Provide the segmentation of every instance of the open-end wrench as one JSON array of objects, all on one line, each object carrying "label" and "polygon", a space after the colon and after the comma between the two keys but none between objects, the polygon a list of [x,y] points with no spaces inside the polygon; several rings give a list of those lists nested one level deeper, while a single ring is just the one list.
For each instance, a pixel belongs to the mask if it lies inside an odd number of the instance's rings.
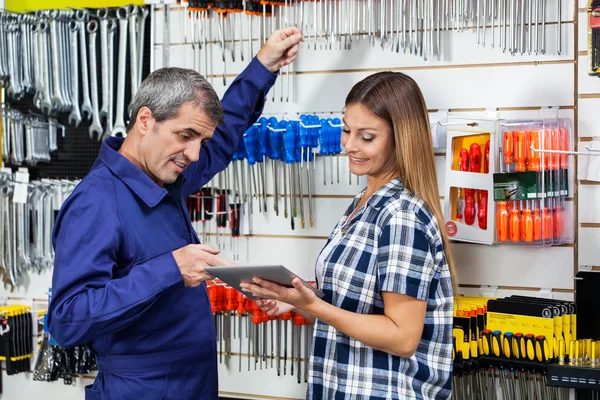
[{"label": "open-end wrench", "polygon": [[129,5],[128,7],[129,17],[128,15],[129,23],[129,36],[130,70],[130,81],[131,95],[130,102],[128,106],[128,115],[131,114],[131,107],[137,92],[138,84],[138,47],[137,34],[136,30],[138,26],[137,21],[138,7],[134,5]]},{"label": "open-end wrench", "polygon": [[545,16],[546,8],[546,0],[541,0],[542,2],[541,11],[540,9],[542,19],[541,24],[542,22],[542,29],[541,48],[541,54],[545,54],[545,50],[546,30],[546,20]]},{"label": "open-end wrench", "polygon": [[50,14],[51,18],[49,23],[50,29],[50,39],[52,50],[51,54],[52,76],[53,81],[52,82],[52,95],[51,99],[52,109],[60,110],[65,106],[65,101],[62,96],[61,73],[59,59],[61,55],[59,51],[59,37],[57,15],[57,10],[51,10]]},{"label": "open-end wrench", "polygon": [[113,97],[114,81],[114,35],[117,25],[114,19],[110,19],[107,26],[108,34],[108,110],[103,138],[105,138],[111,135],[113,128],[113,103],[114,95]]},{"label": "open-end wrench", "polygon": [[42,112],[48,115],[51,112],[52,108],[50,93],[51,82],[50,81],[49,62],[48,33],[49,27],[46,22],[41,22],[39,26],[40,39],[41,61],[41,74],[43,77],[43,88],[42,97],[40,103],[40,108]]},{"label": "open-end wrench", "polygon": [[90,67],[91,87],[92,117],[92,123],[89,128],[89,135],[91,139],[94,139],[96,134],[99,141],[102,135],[102,126],[100,120],[98,101],[97,65],[96,62],[96,38],[98,27],[96,20],[92,20],[87,23],[87,30],[89,34]]},{"label": "open-end wrench", "polygon": [[109,74],[108,59],[108,45],[107,41],[108,31],[107,27],[108,25],[108,11],[105,7],[98,10],[100,33],[100,45],[101,67],[101,75],[102,73],[101,82],[102,86],[101,90],[102,96],[102,101],[99,116],[100,120],[108,116],[109,98],[110,94],[109,89],[108,72]]},{"label": "open-end wrench", "polygon": [[73,104],[71,112],[68,118],[69,124],[74,123],[76,127],[79,125],[82,119],[79,106],[79,85],[78,62],[78,56],[77,39],[79,26],[77,22],[71,21],[69,24],[69,28],[72,34],[71,42],[70,40],[71,54],[70,52],[72,68],[71,85]]},{"label": "open-end wrench", "polygon": [[142,14],[138,18],[138,42],[137,46],[138,50],[138,60],[137,89],[141,84],[143,72],[144,50],[145,26],[146,20],[149,14],[148,8],[144,7],[139,7],[137,12]]},{"label": "open-end wrench", "polygon": [[75,18],[77,19],[79,27],[79,39],[81,66],[82,101],[81,108],[82,116],[89,120],[92,116],[92,109],[89,91],[89,84],[88,61],[87,55],[86,34],[85,21],[88,15],[86,10],[80,9],[76,11]]},{"label": "open-end wrench", "polygon": [[114,126],[111,135],[114,136],[120,135],[124,137],[126,136],[126,129],[124,120],[125,83],[127,48],[127,38],[128,12],[127,7],[122,7],[117,10],[117,15],[119,22],[119,39],[118,68],[117,85],[116,114]]}]

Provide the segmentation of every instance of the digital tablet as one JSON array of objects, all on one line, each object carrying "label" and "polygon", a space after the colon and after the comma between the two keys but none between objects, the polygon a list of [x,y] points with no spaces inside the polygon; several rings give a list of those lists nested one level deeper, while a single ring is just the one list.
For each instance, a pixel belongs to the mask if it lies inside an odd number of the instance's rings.
[{"label": "digital tablet", "polygon": [[[251,282],[255,277],[270,281],[286,287],[293,287],[292,282],[293,278],[298,276],[281,265],[254,265],[250,266],[221,266],[205,267],[205,271],[216,277],[241,292],[248,297],[257,300],[251,293],[241,291],[240,283],[245,282]],[[325,296],[320,290],[298,277],[306,287],[310,289],[319,297]]]}]

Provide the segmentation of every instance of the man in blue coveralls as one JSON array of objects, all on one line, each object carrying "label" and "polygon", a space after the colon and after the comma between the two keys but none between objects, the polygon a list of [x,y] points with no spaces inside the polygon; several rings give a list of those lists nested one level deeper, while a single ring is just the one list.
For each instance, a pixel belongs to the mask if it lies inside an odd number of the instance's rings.
[{"label": "man in blue coveralls", "polygon": [[57,218],[54,231],[55,262],[52,286],[53,294],[48,317],[49,331],[59,344],[66,347],[86,343],[97,353],[99,372],[93,385],[86,387],[86,399],[135,400],[168,399],[218,399],[217,354],[215,331],[205,280],[213,278],[203,270],[205,266],[232,264],[217,256],[218,251],[200,244],[184,205],[184,198],[195,191],[228,165],[242,135],[261,114],[266,94],[275,82],[279,69],[295,60],[302,35],[297,28],[290,27],[274,32],[250,64],[232,83],[221,102],[210,84],[195,71],[177,68],[165,68],[154,72],[143,82],[134,100],[127,138],[110,137],[105,141],[91,170],[63,205]]}]

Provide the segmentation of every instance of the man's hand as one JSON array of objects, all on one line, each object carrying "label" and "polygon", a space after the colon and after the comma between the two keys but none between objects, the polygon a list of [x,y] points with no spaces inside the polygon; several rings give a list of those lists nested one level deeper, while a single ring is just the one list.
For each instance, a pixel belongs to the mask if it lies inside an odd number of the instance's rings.
[{"label": "man's hand", "polygon": [[292,63],[297,56],[299,48],[299,44],[303,37],[301,31],[295,27],[287,27],[273,32],[256,56],[261,63],[269,70],[274,73],[278,72],[281,68]]},{"label": "man's hand", "polygon": [[191,244],[176,250],[172,253],[183,277],[185,287],[194,287],[198,286],[204,281],[215,278],[205,271],[203,267],[210,266],[218,266],[235,265],[232,262],[217,256],[220,251],[204,244]]}]

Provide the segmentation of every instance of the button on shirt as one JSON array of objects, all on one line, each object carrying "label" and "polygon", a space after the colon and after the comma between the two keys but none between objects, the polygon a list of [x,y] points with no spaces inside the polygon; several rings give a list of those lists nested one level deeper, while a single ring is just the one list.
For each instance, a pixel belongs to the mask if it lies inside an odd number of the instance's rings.
[{"label": "button on shirt", "polygon": [[[450,273],[444,250],[439,226],[425,203],[405,188],[399,179],[394,179],[375,192],[351,220],[346,223],[365,191],[358,195],[336,226],[319,258],[323,260],[322,290],[325,294],[324,300],[339,308],[361,314],[384,314],[383,291],[405,294],[427,302],[424,330],[416,352],[411,358],[400,357],[373,349],[320,321],[316,321],[307,399],[445,399],[450,397],[452,365],[451,355],[452,347],[451,338],[453,311],[453,294]],[[337,235],[342,235],[337,245],[327,246]]]},{"label": "button on shirt", "polygon": [[[266,95],[277,77],[255,59],[232,83],[222,101],[226,121],[218,126],[214,136],[200,151],[199,160],[188,167],[173,184],[160,187],[143,172],[119,153],[123,138],[108,138],[102,145],[99,156],[91,170],[65,202],[58,215],[54,230],[55,263],[52,286],[53,294],[49,312],[49,330],[58,343],[66,347],[86,343],[110,366],[110,358],[149,354],[181,354],[181,350],[189,349],[191,354],[202,347],[204,357],[207,343],[216,360],[215,334],[211,309],[205,284],[192,288],[184,287],[183,279],[172,254],[174,250],[199,241],[190,221],[183,199],[195,191],[228,165],[242,135],[260,115]],[[214,372],[216,389],[216,361],[207,372]],[[132,398],[131,394],[119,393],[120,398]],[[197,394],[189,393],[190,398],[197,398]],[[198,377],[204,372],[198,369]]]}]

